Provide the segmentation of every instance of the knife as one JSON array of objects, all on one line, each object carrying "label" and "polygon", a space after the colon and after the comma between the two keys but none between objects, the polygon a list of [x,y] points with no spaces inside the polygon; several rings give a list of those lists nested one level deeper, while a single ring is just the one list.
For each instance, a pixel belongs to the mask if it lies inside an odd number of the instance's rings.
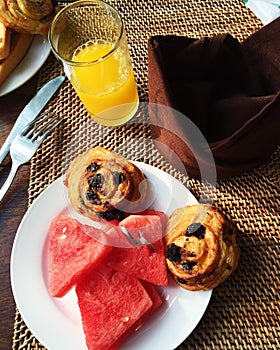
[{"label": "knife", "polygon": [[9,152],[10,146],[15,137],[21,132],[25,125],[33,120],[39,114],[49,101],[61,85],[66,78],[63,76],[58,76],[45,84],[30,101],[25,107],[20,114],[17,119],[9,135],[2,146],[0,150],[0,164],[1,164]]}]

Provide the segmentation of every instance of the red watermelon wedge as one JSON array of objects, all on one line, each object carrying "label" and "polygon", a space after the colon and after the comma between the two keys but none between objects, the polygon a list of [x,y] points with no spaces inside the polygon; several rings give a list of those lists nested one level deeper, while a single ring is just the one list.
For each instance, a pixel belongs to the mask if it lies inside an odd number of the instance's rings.
[{"label": "red watermelon wedge", "polygon": [[[104,220],[98,224],[102,225],[100,226],[101,230],[106,234],[106,239],[108,244],[114,247],[127,248],[132,247],[131,242],[130,243],[124,234],[120,229],[119,225],[129,226],[131,234],[138,240],[138,231],[140,228],[145,238],[153,242],[161,239],[166,226],[167,220],[166,216],[163,212],[150,209],[136,214],[126,214],[125,212],[126,217],[120,222],[116,221],[111,221],[107,222]],[[91,237],[96,240],[100,240],[99,236],[99,232],[93,227],[87,225],[83,225],[84,232]],[[153,216],[159,217],[161,224],[161,228],[158,219],[154,218]]]},{"label": "red watermelon wedge", "polygon": [[[105,264],[117,270],[122,271],[132,276],[152,283],[157,285],[166,286],[168,282],[164,245],[162,239],[162,226],[160,217],[156,215],[130,215],[119,224],[126,227],[133,236],[137,238],[137,232],[140,228],[145,238],[150,240],[155,246],[157,250],[153,251],[147,246],[145,246],[130,248],[122,248],[114,247],[111,253],[106,259]],[[157,241],[153,240],[157,237]]]},{"label": "red watermelon wedge", "polygon": [[[51,222],[48,234],[49,240],[49,290],[51,295],[55,297],[62,297],[82,278],[86,275],[100,262],[109,254],[112,248],[94,240],[85,234],[80,227],[77,221],[69,217],[62,215],[54,218]],[[100,230],[99,235],[104,233]]]},{"label": "red watermelon wedge", "polygon": [[137,239],[139,239],[138,232],[140,230],[145,238],[152,243],[157,241],[162,238],[163,231],[161,217],[158,215],[145,215],[135,214],[129,216],[120,222],[119,225],[125,226],[133,236]]},{"label": "red watermelon wedge", "polygon": [[145,281],[141,281],[142,284],[148,293],[153,302],[153,306],[151,311],[155,311],[158,307],[162,305],[163,302],[161,297],[156,288],[154,285]]},{"label": "red watermelon wedge", "polygon": [[155,287],[151,284],[147,282],[143,281],[141,281],[142,284],[146,290],[150,297],[153,303],[152,307],[133,325],[124,333],[114,345],[114,348],[117,349],[131,336],[143,326],[151,317],[155,312],[162,304],[163,302],[158,292]]},{"label": "red watermelon wedge", "polygon": [[142,215],[155,215],[160,217],[161,221],[163,232],[165,232],[165,229],[167,224],[168,218],[164,212],[151,209],[147,209],[137,214]]},{"label": "red watermelon wedge", "polygon": [[87,346],[89,350],[99,350],[116,349],[126,338],[125,334],[153,305],[153,301],[139,280],[130,277],[119,271],[101,265],[83,280],[77,284],[76,291],[78,298],[78,302],[82,318],[83,327],[86,339]]},{"label": "red watermelon wedge", "polygon": [[[145,281],[141,281],[142,284],[146,290],[153,302],[153,304],[152,306],[143,316],[137,323],[135,330],[137,330],[147,322],[148,320],[163,303],[163,301],[159,293],[154,285],[150,283]],[[131,332],[128,334],[130,335],[133,333]],[[133,327],[130,329],[133,330]]]}]

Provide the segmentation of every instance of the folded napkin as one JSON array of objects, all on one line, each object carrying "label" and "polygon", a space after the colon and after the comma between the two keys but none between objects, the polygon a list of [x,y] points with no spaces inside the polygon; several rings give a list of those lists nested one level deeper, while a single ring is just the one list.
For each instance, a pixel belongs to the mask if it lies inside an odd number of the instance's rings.
[{"label": "folded napkin", "polygon": [[243,0],[243,1],[254,13],[264,24],[267,24],[280,16],[280,1],[278,0]]},{"label": "folded napkin", "polygon": [[215,36],[210,38],[196,39],[179,36],[154,36],[149,40],[148,51],[148,73],[149,101],[153,104],[160,104],[170,107],[166,113],[157,113],[153,110],[149,115],[153,137],[159,149],[168,160],[172,163],[177,155],[184,165],[189,176],[197,178],[201,177],[199,163],[207,166],[208,158],[203,159],[203,151],[200,155],[190,151],[191,147],[178,135],[181,127],[176,111],[179,111],[197,126],[206,140],[214,158],[218,178],[233,176],[252,169],[266,161],[279,144],[280,114],[280,19],[276,19],[241,43],[228,34]]}]

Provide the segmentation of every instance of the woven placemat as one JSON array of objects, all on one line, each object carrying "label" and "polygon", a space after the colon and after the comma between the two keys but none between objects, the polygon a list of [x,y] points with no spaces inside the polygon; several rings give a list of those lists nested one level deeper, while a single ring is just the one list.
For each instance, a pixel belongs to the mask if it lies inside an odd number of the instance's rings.
[{"label": "woven placemat", "polygon": [[[133,138],[147,140],[150,136],[142,115],[134,124],[112,129],[102,127],[92,123],[88,126],[89,117],[77,97],[70,84],[66,81],[58,94],[47,107],[65,117],[65,122],[57,128],[52,136],[47,139],[32,160],[29,190],[29,205],[50,184],[63,173],[66,159],[73,157],[72,151],[80,142],[86,146],[91,138],[91,144],[97,144],[119,152],[131,159],[147,162],[160,168],[174,176],[189,188],[198,197],[211,198],[214,202],[237,226],[239,230],[238,240],[241,250],[240,262],[237,271],[225,282],[214,290],[210,303],[202,319],[194,331],[178,348],[179,350],[198,349],[280,349],[279,306],[279,260],[280,252],[279,243],[280,209],[279,186],[280,164],[280,149],[273,154],[269,162],[252,172],[242,176],[220,181],[216,187],[206,187],[197,181],[186,177],[163,160],[150,142],[129,145],[129,140]],[[245,6],[242,0],[220,0],[216,1],[194,0],[147,0],[118,0],[109,2],[119,9],[125,21],[126,30],[141,101],[148,101],[147,76],[147,41],[150,36],[158,34],[175,34],[196,37],[210,36],[220,33],[229,33],[241,41],[260,28],[262,24]],[[22,320],[20,313],[16,310],[14,328],[13,349],[45,349],[35,338]],[[41,85],[49,79],[62,73],[61,66],[51,55],[41,71]],[[80,130],[87,130],[80,138],[75,139],[72,135],[81,135]]]}]

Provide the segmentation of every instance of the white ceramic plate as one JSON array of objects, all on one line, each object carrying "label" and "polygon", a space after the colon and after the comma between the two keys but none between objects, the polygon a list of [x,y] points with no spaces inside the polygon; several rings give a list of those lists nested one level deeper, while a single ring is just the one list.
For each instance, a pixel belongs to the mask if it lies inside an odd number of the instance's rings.
[{"label": "white ceramic plate", "polygon": [[40,35],[36,35],[26,55],[19,64],[9,76],[0,86],[0,97],[5,95],[11,92],[19,87],[29,80],[39,70],[46,60],[50,52],[50,46],[47,37]]},{"label": "white ceramic plate", "polygon": [[[46,189],[34,202],[25,215],[20,225],[14,242],[11,259],[11,282],[16,303],[25,322],[36,338],[49,350],[85,350],[86,347],[76,295],[73,288],[64,298],[52,298],[48,291],[48,241],[47,236],[50,220],[67,208],[68,201],[62,178],[59,178]],[[178,286],[171,278],[168,287],[159,288],[160,292],[164,299],[163,305],[142,328],[121,347],[122,350],[149,350],[154,349],[173,350],[186,339],[196,326],[205,312],[213,291],[197,292],[189,292]],[[164,210],[169,216],[175,208],[189,204],[193,204],[197,202],[193,195],[178,181],[164,172],[147,164],[135,162],[142,170],[155,187],[155,200],[153,207],[159,210]]]}]

